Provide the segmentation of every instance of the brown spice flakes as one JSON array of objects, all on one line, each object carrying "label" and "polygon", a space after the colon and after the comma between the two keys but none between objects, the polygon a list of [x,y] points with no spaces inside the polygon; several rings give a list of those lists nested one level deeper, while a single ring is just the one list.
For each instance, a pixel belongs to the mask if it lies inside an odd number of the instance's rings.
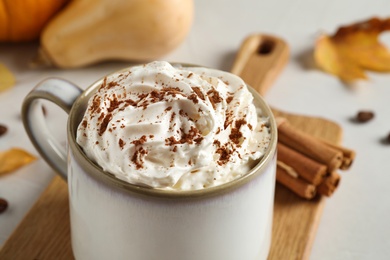
[{"label": "brown spice flakes", "polygon": [[226,100],[229,105],[233,99],[233,96],[229,95],[231,96],[228,96]]},{"label": "brown spice flakes", "polygon": [[123,101],[128,105],[132,106],[136,106],[138,104],[136,102],[131,99],[128,99]]},{"label": "brown spice flakes", "polygon": [[232,122],[233,113],[234,112],[230,111],[226,113],[226,118],[224,124],[224,129],[228,129],[227,128]]},{"label": "brown spice flakes", "polygon": [[165,139],[165,144],[168,146],[172,146],[176,144],[180,144],[180,141],[177,141],[174,136],[172,136]]},{"label": "brown spice flakes", "polygon": [[184,117],[188,117],[188,114],[183,111],[185,110],[180,109],[179,112],[180,116]]},{"label": "brown spice flakes", "polygon": [[90,111],[91,113],[89,114],[92,114],[96,112],[97,113],[101,112],[100,111],[101,98],[99,96],[95,96],[93,99],[91,109],[90,107]]},{"label": "brown spice flakes", "polygon": [[170,106],[168,107],[164,110],[166,112],[172,110],[172,106]]},{"label": "brown spice flakes", "polygon": [[140,100],[141,100],[147,97],[148,95],[148,93],[142,93],[138,94],[139,101]]},{"label": "brown spice flakes", "polygon": [[172,123],[176,115],[176,113],[174,112],[171,114],[170,121]]},{"label": "brown spice flakes", "polygon": [[154,90],[150,92],[150,95],[152,99],[152,102],[157,102],[163,100],[164,96],[164,92],[155,90]]},{"label": "brown spice flakes", "polygon": [[147,139],[146,135],[141,136],[139,139],[138,139],[131,142],[133,144],[137,146],[137,145],[141,145],[145,143],[147,140]]},{"label": "brown spice flakes", "polygon": [[192,95],[188,96],[189,101],[190,100],[195,104],[197,104],[199,102],[196,94],[190,94]]},{"label": "brown spice flakes", "polygon": [[144,162],[143,158],[147,153],[147,151],[142,147],[139,148],[139,149],[135,151],[131,159],[132,162],[136,165],[136,169],[140,169],[143,168],[143,162]]},{"label": "brown spice flakes", "polygon": [[242,133],[236,128],[232,128],[231,133],[229,136],[229,137],[232,141],[233,143],[238,144],[240,143],[240,138],[242,137]]},{"label": "brown spice flakes", "polygon": [[8,207],[8,203],[5,199],[1,198],[0,199],[0,213],[3,213]]},{"label": "brown spice flakes", "polygon": [[216,108],[216,104],[222,102],[222,98],[220,96],[218,91],[214,89],[207,91],[208,97],[209,99],[212,104],[212,105],[214,109]]},{"label": "brown spice flakes", "polygon": [[371,111],[359,111],[356,116],[356,121],[362,123],[367,122],[374,118],[374,113]]},{"label": "brown spice flakes", "polygon": [[203,138],[200,134],[199,130],[196,128],[192,126],[191,127],[188,133],[186,133],[181,129],[182,133],[180,139],[178,140],[176,140],[174,136],[172,136],[168,138],[165,139],[165,143],[167,146],[171,146],[179,144],[183,144],[185,143],[192,144],[195,142],[196,144],[200,144],[200,143],[203,139]]},{"label": "brown spice flakes", "polygon": [[200,144],[204,138],[202,136],[198,136],[200,137],[194,138],[194,142],[197,144]]},{"label": "brown spice flakes", "polygon": [[202,99],[203,100],[205,100],[204,94],[202,92],[200,87],[192,87],[192,89],[198,97]]},{"label": "brown spice flakes", "polygon": [[4,135],[8,130],[8,128],[4,125],[0,124],[0,136]]},{"label": "brown spice flakes", "polygon": [[240,120],[236,120],[235,123],[235,127],[239,129],[240,129],[242,125],[246,125],[247,123],[248,122],[244,119],[238,119]]},{"label": "brown spice flakes", "polygon": [[108,125],[112,118],[112,114],[110,113],[106,115],[103,120],[100,126],[99,133],[100,137],[106,130]]},{"label": "brown spice flakes", "polygon": [[118,82],[114,81],[110,81],[112,82],[109,82],[106,88],[109,89],[110,89],[116,86],[119,86]]},{"label": "brown spice flakes", "polygon": [[220,155],[218,162],[217,162],[220,166],[227,163],[229,160],[231,155],[231,151],[230,153],[229,150],[225,147],[221,147],[217,149],[216,152],[217,153]]},{"label": "brown spice flakes", "polygon": [[123,149],[123,148],[126,143],[122,140],[124,139],[119,139],[119,142],[118,143],[121,149]]},{"label": "brown spice flakes", "polygon": [[83,120],[82,125],[82,127],[86,128],[88,125],[88,124],[87,120]]},{"label": "brown spice flakes", "polygon": [[111,112],[118,108],[119,108],[120,104],[124,103],[122,102],[124,101],[119,101],[115,94],[113,95],[113,99],[108,100],[110,101],[110,105],[107,109],[108,112]]},{"label": "brown spice flakes", "polygon": [[187,78],[189,78],[194,74],[192,72],[188,74]]},{"label": "brown spice flakes", "polygon": [[98,121],[102,121],[105,115],[103,112],[102,112],[99,117],[98,120]]},{"label": "brown spice flakes", "polygon": [[103,81],[98,91],[99,91],[105,87],[106,86],[107,78],[106,76],[103,80]]},{"label": "brown spice flakes", "polygon": [[242,134],[240,131],[241,126],[246,124],[247,123],[245,119],[240,119],[235,121],[235,127],[231,129],[231,134],[229,136],[233,143],[238,144],[240,143],[240,139],[241,139],[243,135]]},{"label": "brown spice flakes", "polygon": [[180,89],[181,88],[165,87],[163,89],[162,87],[162,92],[164,92],[164,94],[174,96],[172,97],[176,97],[176,94],[180,94],[184,96],[185,96]]}]

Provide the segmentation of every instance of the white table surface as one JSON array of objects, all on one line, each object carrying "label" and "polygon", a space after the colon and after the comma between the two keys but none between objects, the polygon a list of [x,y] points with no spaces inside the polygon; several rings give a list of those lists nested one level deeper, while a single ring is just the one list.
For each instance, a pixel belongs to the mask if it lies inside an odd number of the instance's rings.
[{"label": "white table surface", "polygon": [[[317,36],[322,32],[333,33],[339,25],[346,24],[374,16],[385,17],[390,14],[390,0],[384,0],[284,0],[258,0],[230,1],[216,0],[212,1],[196,0],[195,7],[196,13],[192,29],[185,42],[173,52],[162,58],[169,61],[188,62],[226,70],[230,69],[236,52],[242,40],[251,33],[269,33],[284,38],[289,44],[291,51],[291,57],[285,69],[266,96],[268,103],[282,110],[301,114],[324,117],[341,125],[344,131],[343,145],[357,151],[357,157],[352,169],[342,174],[342,181],[336,193],[327,200],[312,250],[311,259],[319,260],[338,259],[390,259],[390,145],[385,145],[380,141],[390,133],[390,74],[369,73],[370,80],[352,87],[346,87],[336,78],[314,69],[308,69],[303,63],[303,56],[311,51]],[[127,62],[111,62],[74,70],[44,69],[29,69],[28,63],[37,51],[37,44],[0,44],[0,62],[11,68],[17,79],[17,84],[12,90],[0,93],[0,123],[9,126],[9,132],[0,138],[0,151],[15,146],[22,147],[34,154],[38,155],[27,137],[20,119],[20,109],[23,98],[40,80],[52,76],[57,76],[71,81],[84,88],[106,74],[129,65]],[[0,246],[5,242],[55,174],[43,160],[39,159],[34,163],[8,175],[0,177],[0,196],[9,201],[9,208],[0,217]],[[59,138],[64,138],[66,114],[48,104],[48,118],[54,131]],[[375,119],[366,124],[354,124],[350,119],[361,109],[368,109],[375,112]],[[381,38],[390,46],[390,35],[383,34]]]}]

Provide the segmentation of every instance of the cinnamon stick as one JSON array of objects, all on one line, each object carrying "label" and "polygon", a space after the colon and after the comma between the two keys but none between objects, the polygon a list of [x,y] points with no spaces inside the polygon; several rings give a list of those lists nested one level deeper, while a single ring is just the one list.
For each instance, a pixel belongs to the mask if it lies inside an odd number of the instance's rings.
[{"label": "cinnamon stick", "polygon": [[308,199],[312,199],[316,194],[316,187],[313,185],[306,182],[299,178],[296,178],[287,173],[282,167],[278,166],[277,165],[276,178],[278,182],[279,182],[299,196]]},{"label": "cinnamon stick", "polygon": [[342,152],[343,156],[342,165],[341,163],[340,169],[343,170],[348,170],[352,164],[356,156],[355,150],[354,152],[353,150],[334,144],[330,143],[324,140],[321,140],[323,143],[332,148],[338,150]]},{"label": "cinnamon stick", "polygon": [[327,166],[329,172],[332,172],[340,168],[343,162],[343,153],[325,144],[318,139],[294,128],[286,120],[278,122],[278,139],[280,142],[320,163],[321,163]]},{"label": "cinnamon stick", "polygon": [[341,176],[336,172],[331,172],[329,176],[327,176],[324,180],[317,188],[318,193],[329,197],[330,196],[334,193],[340,182]]},{"label": "cinnamon stick", "polygon": [[278,155],[278,159],[289,166],[293,168],[301,178],[314,185],[319,185],[323,180],[327,172],[327,168],[325,165],[321,164],[302,154],[290,148],[279,142],[278,141],[277,147]]}]

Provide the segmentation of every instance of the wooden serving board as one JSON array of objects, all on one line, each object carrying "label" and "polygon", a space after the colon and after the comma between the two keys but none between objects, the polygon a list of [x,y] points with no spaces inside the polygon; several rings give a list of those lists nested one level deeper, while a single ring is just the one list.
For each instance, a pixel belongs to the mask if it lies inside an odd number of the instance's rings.
[{"label": "wooden serving board", "polygon": [[[60,177],[55,177],[51,183],[38,200],[15,231],[7,241],[0,252],[0,260],[23,260],[27,259],[42,260],[63,260],[74,259],[71,248],[70,239],[70,229],[68,192],[67,185]],[[326,198],[319,196],[310,201],[302,199],[277,183],[275,194],[274,212],[271,249],[268,260],[302,259],[308,259]],[[253,53],[243,53],[242,49],[258,52],[257,46],[264,40],[264,36],[259,35],[250,37],[244,42],[243,47],[240,51],[234,67],[232,71],[240,75],[263,95],[273,79],[283,66],[287,57],[282,42],[276,42],[274,53],[277,57],[268,55],[268,44],[260,53],[265,56],[259,58],[253,57]],[[325,119],[296,115],[273,109],[274,115],[286,117],[292,125],[312,135],[334,143],[340,143],[342,132],[338,125]],[[255,73],[248,71],[255,67],[258,62],[263,63],[264,59],[272,64],[268,67],[272,70],[266,69],[271,73]],[[253,64],[246,68],[245,64]],[[271,39],[267,36],[266,40]]]}]

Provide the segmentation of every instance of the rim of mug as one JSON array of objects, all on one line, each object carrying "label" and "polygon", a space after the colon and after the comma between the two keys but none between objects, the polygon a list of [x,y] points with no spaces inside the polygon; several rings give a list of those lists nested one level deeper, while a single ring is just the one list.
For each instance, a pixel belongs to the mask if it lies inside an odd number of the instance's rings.
[{"label": "rim of mug", "polygon": [[[155,197],[174,198],[196,198],[200,197],[213,196],[227,192],[239,187],[247,183],[264,172],[272,162],[276,155],[277,139],[277,128],[276,121],[271,109],[258,92],[248,85],[247,86],[249,90],[252,94],[255,102],[261,110],[264,116],[268,117],[271,134],[270,142],[264,154],[249,172],[228,182],[219,185],[193,190],[187,190],[156,188],[129,183],[116,177],[115,175],[104,170],[89,158],[86,155],[81,147],[77,144],[76,139],[77,129],[84,115],[89,99],[101,84],[105,77],[126,71],[130,68],[137,65],[133,65],[106,75],[89,86],[75,101],[69,114],[67,126],[67,136],[69,148],[72,152],[76,161],[87,174],[104,183],[130,193]],[[170,63],[174,66],[193,67],[202,67],[198,65],[179,63]]]}]

